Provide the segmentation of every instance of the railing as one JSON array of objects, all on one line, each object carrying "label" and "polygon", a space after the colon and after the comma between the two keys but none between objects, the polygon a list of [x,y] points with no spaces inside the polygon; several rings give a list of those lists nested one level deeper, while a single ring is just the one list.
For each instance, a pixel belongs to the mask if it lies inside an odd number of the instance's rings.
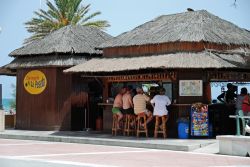
[{"label": "railing", "polygon": [[[240,130],[239,119],[242,118],[240,119],[244,118],[243,119],[247,118],[245,119],[250,119],[250,116],[245,116],[233,115],[229,115],[229,118],[235,118],[236,120],[236,136],[240,136]],[[244,126],[243,128],[245,128]]]}]

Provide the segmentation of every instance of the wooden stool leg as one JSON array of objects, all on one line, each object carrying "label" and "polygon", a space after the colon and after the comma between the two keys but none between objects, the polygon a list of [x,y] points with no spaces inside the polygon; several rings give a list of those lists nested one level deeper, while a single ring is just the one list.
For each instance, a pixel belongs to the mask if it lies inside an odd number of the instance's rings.
[{"label": "wooden stool leg", "polygon": [[[145,133],[146,137],[148,137],[147,121],[147,118],[145,114],[141,115],[138,115],[136,119],[137,119],[137,129],[136,127],[137,131],[137,137],[139,137],[139,133]],[[142,124],[142,128],[141,130],[141,126]]]},{"label": "wooden stool leg", "polygon": [[114,133],[115,131],[115,115],[113,115],[112,128],[112,135],[116,134]]},{"label": "wooden stool leg", "polygon": [[118,116],[115,114],[113,114],[113,118],[112,127],[112,135],[116,136],[117,134],[117,126]]},{"label": "wooden stool leg", "polygon": [[148,133],[147,124],[147,118],[145,114],[144,117],[144,128],[146,135],[146,137],[148,137]]},{"label": "wooden stool leg", "polygon": [[128,115],[128,119],[127,128],[127,136],[129,136],[130,132],[130,125],[131,117],[132,116]]},{"label": "wooden stool leg", "polygon": [[125,137],[127,128],[128,117],[126,113],[125,118],[124,129],[123,134]]},{"label": "wooden stool leg", "polygon": [[118,116],[116,114],[115,119],[115,137],[117,134],[117,128],[118,120]]},{"label": "wooden stool leg", "polygon": [[140,118],[141,117],[137,116],[137,137],[139,137],[140,125]]}]

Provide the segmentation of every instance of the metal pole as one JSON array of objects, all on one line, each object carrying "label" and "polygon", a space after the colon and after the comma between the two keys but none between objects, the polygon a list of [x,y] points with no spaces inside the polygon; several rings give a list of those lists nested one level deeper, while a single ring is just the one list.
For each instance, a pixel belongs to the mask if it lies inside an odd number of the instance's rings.
[{"label": "metal pole", "polygon": [[86,130],[86,120],[87,120],[86,116],[87,118],[86,107],[84,111],[85,113],[85,125],[84,129]]},{"label": "metal pole", "polygon": [[[240,128],[239,121],[239,117],[240,116],[236,115],[236,136],[240,136]],[[244,127],[243,126],[243,128],[244,128]]]}]

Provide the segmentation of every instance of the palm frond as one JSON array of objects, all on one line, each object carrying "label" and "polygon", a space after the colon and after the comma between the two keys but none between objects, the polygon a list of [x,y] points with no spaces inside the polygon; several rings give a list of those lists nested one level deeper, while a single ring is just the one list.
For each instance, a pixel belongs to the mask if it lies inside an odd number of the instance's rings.
[{"label": "palm frond", "polygon": [[25,25],[28,32],[32,33],[31,37],[27,38],[24,42],[24,43],[28,43],[34,40],[40,39],[42,38],[53,31],[58,29],[69,24],[70,24],[74,25],[79,24],[87,26],[97,27],[101,29],[103,29],[106,27],[110,26],[107,21],[99,20],[101,21],[94,21],[90,22],[88,21],[92,19],[96,16],[101,14],[101,12],[96,12],[87,16],[89,12],[90,4],[89,4],[85,6],[80,6],[82,1],[83,0],[54,0],[54,4],[53,4],[48,0],[47,0],[45,4],[49,7],[47,11],[41,9],[37,11],[34,12],[36,16],[29,21],[26,22]]},{"label": "palm frond", "polygon": [[93,27],[100,28],[98,29],[104,30],[111,25],[106,21],[102,20],[100,20],[98,21],[89,22],[85,23],[81,24],[81,25]]},{"label": "palm frond", "polygon": [[96,12],[86,17],[82,16],[83,19],[82,19],[81,23],[87,22],[89,20],[95,17],[96,16],[101,14],[101,12]]}]

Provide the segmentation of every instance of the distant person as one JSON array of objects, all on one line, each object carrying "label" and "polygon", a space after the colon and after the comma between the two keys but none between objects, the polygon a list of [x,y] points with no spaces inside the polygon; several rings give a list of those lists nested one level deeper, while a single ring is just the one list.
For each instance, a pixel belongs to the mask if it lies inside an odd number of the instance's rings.
[{"label": "distant person", "polygon": [[[242,105],[242,109],[244,114],[244,116],[250,116],[250,98],[249,94],[246,94],[243,99]],[[250,132],[250,126],[249,128],[250,124],[250,119],[245,119],[247,120],[247,124],[245,129],[249,134]]]},{"label": "distant person", "polygon": [[150,98],[144,94],[142,93],[144,93],[142,88],[138,87],[137,89],[136,87],[137,95],[135,95],[133,99],[134,109],[134,113],[137,115],[142,114],[146,114],[147,118],[146,124],[147,123],[149,123],[153,118],[152,112],[147,109],[146,106],[147,102],[151,101],[150,100]]},{"label": "distant person", "polygon": [[247,88],[243,87],[242,89],[241,87],[241,91],[239,95],[237,95],[236,104],[236,115],[238,115],[238,111],[241,110],[242,110],[242,104],[245,97],[245,95],[249,94],[248,93]]},{"label": "distant person", "polygon": [[117,115],[118,116],[117,127],[119,130],[120,128],[120,121],[122,120],[123,116],[122,111],[123,103],[122,99],[124,92],[125,94],[126,88],[122,88],[116,96],[114,100],[112,111],[112,113]]},{"label": "distant person", "polygon": [[237,87],[230,83],[227,84],[227,89],[228,89],[227,91],[220,94],[217,98],[220,102],[230,104],[234,104],[235,102],[235,98],[236,100],[237,96],[235,92],[237,89]]},{"label": "distant person", "polygon": [[131,89],[132,88],[128,87],[126,89],[125,95],[124,93],[122,98],[123,106],[123,114],[134,114],[133,106],[133,102],[131,93]]},{"label": "distant person", "polygon": [[250,98],[248,94],[245,94],[243,97],[242,105],[242,109],[244,113],[244,115],[249,115],[250,113]]},{"label": "distant person", "polygon": [[159,91],[159,95],[155,95],[153,99],[152,98],[151,102],[154,107],[153,115],[156,116],[166,116],[166,122],[162,122],[162,125],[166,123],[168,119],[168,114],[167,105],[168,107],[171,103],[171,102],[168,96],[165,95],[165,90],[164,88],[160,88]]}]

